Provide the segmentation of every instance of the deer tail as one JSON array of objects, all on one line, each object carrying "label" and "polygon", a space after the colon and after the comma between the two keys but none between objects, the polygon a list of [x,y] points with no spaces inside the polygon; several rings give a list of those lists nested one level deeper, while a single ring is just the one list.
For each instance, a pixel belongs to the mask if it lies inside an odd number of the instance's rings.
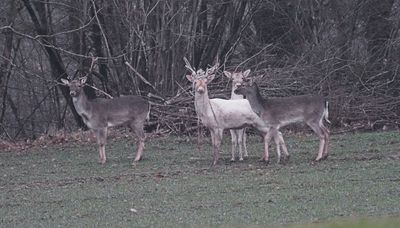
[{"label": "deer tail", "polygon": [[151,105],[149,102],[147,116],[146,115],[146,120],[149,121],[150,119],[150,113]]},{"label": "deer tail", "polygon": [[323,116],[326,122],[330,124],[331,123],[329,119],[328,120],[329,114],[328,108],[329,106],[329,102],[327,101],[325,101],[325,106]]}]

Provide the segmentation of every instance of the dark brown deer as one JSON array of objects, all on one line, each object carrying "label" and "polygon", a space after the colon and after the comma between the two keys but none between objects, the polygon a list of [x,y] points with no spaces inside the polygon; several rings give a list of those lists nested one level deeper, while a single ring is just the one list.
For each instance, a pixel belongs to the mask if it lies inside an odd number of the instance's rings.
[{"label": "dark brown deer", "polygon": [[70,81],[63,79],[60,80],[69,87],[71,96],[76,110],[88,127],[93,130],[96,135],[99,148],[99,163],[104,164],[106,161],[105,147],[107,136],[107,128],[122,125],[128,125],[137,137],[137,152],[134,161],[139,161],[142,157],[144,146],[145,136],[144,129],[145,120],[149,118],[150,106],[148,102],[139,96],[127,96],[111,99],[98,98],[93,100],[89,100],[84,92],[83,88],[87,79],[86,77]]},{"label": "dark brown deer", "polygon": [[[318,161],[326,159],[328,155],[329,131],[323,124],[324,118],[329,124],[328,115],[328,102],[322,97],[318,95],[312,95],[294,96],[282,98],[262,98],[258,87],[254,82],[253,85],[247,86],[243,86],[235,90],[235,93],[243,95],[249,102],[254,112],[258,114],[265,122],[270,127],[270,131],[278,134],[283,142],[283,138],[279,131],[280,128],[289,124],[297,122],[304,122],[318,135],[320,142],[318,154],[315,161]],[[264,160],[268,160],[268,152],[264,156]],[[283,151],[288,155],[286,147]],[[278,162],[279,160],[280,154],[278,150]]]}]

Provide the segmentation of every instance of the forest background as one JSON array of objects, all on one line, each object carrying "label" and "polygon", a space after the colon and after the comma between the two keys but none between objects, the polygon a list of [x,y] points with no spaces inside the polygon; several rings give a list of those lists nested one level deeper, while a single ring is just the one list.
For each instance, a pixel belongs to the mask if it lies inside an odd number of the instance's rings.
[{"label": "forest background", "polygon": [[151,118],[147,130],[169,133],[190,134],[197,132],[197,120],[194,109],[191,85],[185,78],[186,71],[182,57],[187,57],[195,68],[205,68],[219,60],[221,66],[214,82],[208,87],[213,97],[230,97],[230,81],[222,75],[222,70],[235,71],[252,70],[251,76],[262,88],[264,96],[287,96],[311,93],[319,93],[329,98],[331,127],[340,131],[398,128],[400,121],[399,89],[400,37],[400,0],[182,0],[57,0],[3,0],[0,4],[0,140],[34,139],[43,134],[53,134],[58,131],[70,132],[85,127],[73,106],[68,88],[60,84],[60,78],[76,78],[88,75],[90,84],[99,89],[85,87],[88,97],[104,97],[100,90],[112,96],[135,94],[146,97],[152,104]]}]

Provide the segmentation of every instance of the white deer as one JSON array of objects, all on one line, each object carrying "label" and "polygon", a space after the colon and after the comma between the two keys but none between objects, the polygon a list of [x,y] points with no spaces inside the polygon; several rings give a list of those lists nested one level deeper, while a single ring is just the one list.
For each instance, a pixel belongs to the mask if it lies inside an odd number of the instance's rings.
[{"label": "white deer", "polygon": [[104,164],[106,161],[105,147],[108,127],[112,127],[120,125],[128,125],[137,137],[137,152],[134,161],[139,161],[142,157],[144,147],[145,135],[143,127],[146,120],[149,116],[150,106],[148,102],[139,96],[127,96],[111,99],[106,99],[98,98],[90,101],[84,92],[83,88],[88,77],[84,77],[77,80],[69,81],[65,79],[61,79],[62,82],[69,87],[70,93],[76,110],[88,127],[93,130],[96,135],[99,148],[99,163]]},{"label": "white deer", "polygon": [[195,92],[195,99],[194,103],[196,112],[201,121],[210,131],[213,149],[213,165],[217,164],[219,157],[219,152],[224,129],[240,129],[247,126],[255,127],[264,137],[264,154],[267,149],[268,128],[263,121],[257,114],[253,112],[249,103],[246,99],[233,100],[217,99],[209,99],[207,85],[215,78],[215,72],[217,69],[219,64],[217,63],[212,67],[205,70],[200,69],[196,71],[193,69],[185,57],[184,59],[186,63],[186,68],[190,70],[191,74],[186,76],[187,79],[193,83],[193,88]]},{"label": "white deer", "polygon": [[[239,152],[239,160],[242,161],[243,159],[243,149],[244,151],[244,157],[248,157],[248,153],[246,143],[247,140],[245,127],[241,129],[237,129],[231,130],[230,131],[232,142],[232,156],[231,161],[235,161],[235,155],[237,148]],[[233,92],[247,80],[248,75],[249,77],[250,69],[249,69],[245,71],[234,72],[224,71],[224,75],[232,81],[231,100],[236,100],[245,98],[242,96],[244,95],[240,95]],[[251,112],[253,112],[252,109]]]}]

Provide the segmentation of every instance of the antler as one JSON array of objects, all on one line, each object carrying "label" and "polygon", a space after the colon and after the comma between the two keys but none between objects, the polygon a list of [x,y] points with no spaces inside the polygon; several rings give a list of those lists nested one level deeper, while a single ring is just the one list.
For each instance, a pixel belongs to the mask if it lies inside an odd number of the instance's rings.
[{"label": "antler", "polygon": [[217,59],[217,61],[214,66],[213,66],[210,68],[209,68],[206,70],[207,74],[212,74],[213,73],[218,69],[219,65],[219,61]]},{"label": "antler", "polygon": [[91,73],[93,69],[95,62],[97,62],[98,58],[99,57],[92,57],[91,65],[89,71],[89,73]]},{"label": "antler", "polygon": [[196,75],[196,71],[194,69],[190,64],[186,57],[183,57],[184,60],[186,65],[184,66],[191,71],[193,75]]}]

